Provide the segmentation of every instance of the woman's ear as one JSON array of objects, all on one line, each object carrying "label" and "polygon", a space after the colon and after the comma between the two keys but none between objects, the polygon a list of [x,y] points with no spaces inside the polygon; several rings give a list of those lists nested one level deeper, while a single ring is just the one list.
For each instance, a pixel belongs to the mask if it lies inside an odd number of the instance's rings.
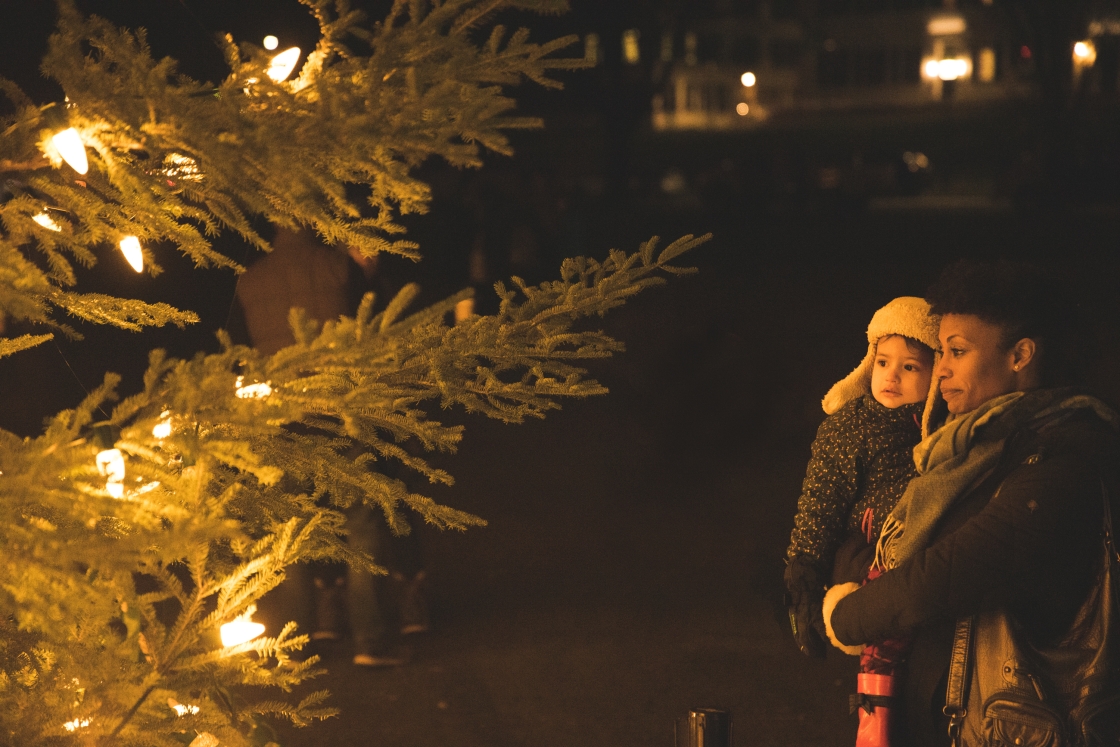
[{"label": "woman's ear", "polygon": [[1035,358],[1037,351],[1037,346],[1034,340],[1030,338],[1024,338],[1015,343],[1011,350],[1010,359],[1012,370],[1016,372],[1024,370]]}]

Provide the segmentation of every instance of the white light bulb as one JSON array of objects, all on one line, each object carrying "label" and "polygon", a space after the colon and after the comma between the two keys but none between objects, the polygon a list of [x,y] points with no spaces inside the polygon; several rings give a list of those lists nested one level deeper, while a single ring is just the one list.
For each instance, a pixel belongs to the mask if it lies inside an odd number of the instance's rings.
[{"label": "white light bulb", "polygon": [[54,135],[52,141],[62,157],[77,173],[84,175],[88,170],[88,161],[85,147],[78,132],[75,128],[71,127]]},{"label": "white light bulb", "polygon": [[162,439],[167,438],[172,432],[171,418],[170,411],[164,411],[161,415],[160,420],[153,428],[152,433],[155,438]]},{"label": "white light bulb", "polygon": [[224,624],[220,627],[220,635],[223,646],[230,647],[253,640],[264,632],[265,628],[263,624],[253,622],[248,619],[237,619],[231,622]]},{"label": "white light bulb", "polygon": [[167,702],[170,708],[174,710],[180,717],[187,715],[193,715],[199,713],[200,709],[198,706],[189,704],[185,705],[180,703],[173,698],[168,698]]},{"label": "white light bulb", "polygon": [[61,232],[61,227],[45,212],[41,212],[33,217],[32,220],[42,227],[55,232]]},{"label": "white light bulb", "polygon": [[90,725],[90,719],[75,719],[65,723],[63,725],[66,730],[70,732],[76,731],[79,728],[84,728]]},{"label": "white light bulb", "polygon": [[143,271],[143,251],[137,236],[127,236],[122,238],[119,244],[121,250],[128,262],[133,268],[138,273]]},{"label": "white light bulb", "polygon": [[279,83],[284,81],[292,74],[299,59],[301,52],[299,47],[292,47],[274,56],[267,71],[267,75],[275,82]]},{"label": "white light bulb", "polygon": [[266,35],[263,40],[263,45],[266,50],[273,50],[277,49],[279,42],[278,38],[273,35]]},{"label": "white light bulb", "polygon": [[96,464],[99,474],[106,477],[111,482],[123,482],[125,475],[125,464],[122,452],[117,448],[103,450],[96,455]]},{"label": "white light bulb", "polygon": [[757,80],[756,75],[752,72],[744,72],[741,77],[741,82],[744,87],[752,87],[756,84]]},{"label": "white light bulb", "polygon": [[243,385],[244,376],[239,376],[235,382],[236,390],[236,397],[244,399],[252,398],[259,399],[263,399],[272,393],[270,382],[258,383],[247,385]]}]

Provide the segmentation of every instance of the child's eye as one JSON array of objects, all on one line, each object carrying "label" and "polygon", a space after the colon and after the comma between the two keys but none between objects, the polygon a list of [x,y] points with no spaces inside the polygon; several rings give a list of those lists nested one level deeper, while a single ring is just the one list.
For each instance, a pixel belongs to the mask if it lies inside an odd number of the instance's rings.
[{"label": "child's eye", "polygon": [[906,363],[905,370],[910,371],[916,371],[920,370],[919,367],[913,364],[907,364]]}]

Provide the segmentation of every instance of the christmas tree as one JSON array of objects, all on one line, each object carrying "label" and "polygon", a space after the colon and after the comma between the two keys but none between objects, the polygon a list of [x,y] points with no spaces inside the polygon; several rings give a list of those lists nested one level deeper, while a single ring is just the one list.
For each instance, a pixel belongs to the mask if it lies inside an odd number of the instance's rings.
[{"label": "christmas tree", "polygon": [[[231,745],[268,744],[271,718],[305,724],[331,714],[322,692],[288,703],[282,694],[316,673],[316,659],[293,656],[307,640],[294,626],[265,631],[251,619],[257,603],[295,562],[330,558],[377,571],[376,559],[350,550],[344,540],[344,509],[360,500],[379,509],[395,532],[408,532],[402,506],[438,527],[464,529],[482,520],[433,501],[380,469],[396,462],[438,484],[453,480],[416,453],[453,450],[463,431],[430,418],[423,406],[436,403],[512,423],[544,415],[563,399],[605,393],[581,366],[623,349],[620,343],[587,323],[668,274],[687,272],[672,261],[704,239],[683,238],[660,250],[652,239],[633,254],[612,250],[604,260],[566,259],[555,282],[498,284],[499,313],[448,323],[449,313],[470,291],[410,314],[417,287],[408,285],[392,300],[366,295],[356,315],[320,324],[293,308],[294,345],[268,356],[224,338],[221,352],[180,360],[152,351],[141,391],[121,397],[112,374],[78,406],[55,415],[34,439],[0,430],[0,744]],[[557,88],[552,71],[580,68],[584,61],[555,55],[575,39],[538,44],[495,23],[495,14],[510,7],[547,13],[564,11],[565,0],[396,0],[386,19],[371,24],[343,0],[302,0],[321,28],[318,46],[308,55],[223,39],[229,74],[217,85],[189,80],[170,59],[154,60],[141,30],[122,30],[61,0],[58,25],[42,68],[67,94],[63,101],[35,103],[10,82],[0,81],[7,101],[0,158],[4,178],[0,220],[0,314],[29,333],[0,338],[0,356],[17,354],[58,334],[77,336],[65,316],[130,329],[198,321],[189,310],[79,290],[75,269],[118,247],[137,271],[159,273],[158,254],[179,250],[202,268],[243,269],[211,245],[218,232],[233,232],[265,252],[270,247],[254,228],[261,218],[279,226],[313,229],[326,243],[372,256],[384,251],[419,258],[420,247],[404,238],[399,216],[428,210],[430,191],[412,172],[432,156],[459,167],[478,167],[484,150],[510,153],[505,131],[542,124],[516,115],[507,88],[525,79]]]}]

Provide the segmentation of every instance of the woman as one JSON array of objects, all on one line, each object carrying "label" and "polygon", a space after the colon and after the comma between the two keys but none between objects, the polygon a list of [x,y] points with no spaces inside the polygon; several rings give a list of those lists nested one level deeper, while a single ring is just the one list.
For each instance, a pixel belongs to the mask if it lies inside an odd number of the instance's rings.
[{"label": "woman", "polygon": [[918,474],[883,528],[875,562],[888,572],[864,586],[833,587],[823,613],[833,642],[846,648],[906,635],[913,639],[905,683],[894,704],[900,709],[906,745],[949,745],[948,718],[943,713],[956,620],[989,610],[1003,610],[1018,623],[1033,645],[1055,647],[1096,581],[1101,562],[1102,482],[1115,494],[1120,453],[1116,414],[1101,402],[1070,386],[1069,339],[1062,322],[1066,309],[1043,274],[1024,265],[961,263],[950,267],[927,295],[934,313],[942,316],[939,334],[943,354],[934,372],[950,417],[915,449]]}]

